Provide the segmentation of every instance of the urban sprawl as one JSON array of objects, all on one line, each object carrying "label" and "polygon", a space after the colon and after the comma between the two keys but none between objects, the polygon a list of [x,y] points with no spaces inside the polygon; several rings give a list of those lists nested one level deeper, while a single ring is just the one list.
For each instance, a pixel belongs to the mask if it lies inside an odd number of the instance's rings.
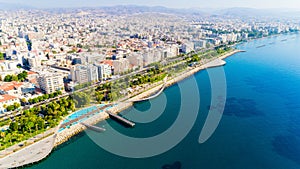
[{"label": "urban sprawl", "polygon": [[[260,18],[250,18],[246,19],[237,17],[205,16],[193,14],[187,15],[156,12],[117,13],[111,14],[99,9],[71,9],[67,10],[34,10],[0,11],[0,114],[2,119],[6,114],[21,113],[22,109],[39,102],[43,103],[50,99],[72,92],[79,86],[83,84],[105,84],[128,74],[142,71],[157,63],[162,63],[194,53],[220,49],[219,47],[229,47],[237,43],[273,35],[299,31],[299,24],[282,20],[272,20]],[[0,139],[4,142],[12,142],[13,137],[7,137],[5,130],[21,131],[20,124],[15,124],[13,118],[1,121],[1,135]],[[43,120],[44,116],[41,112],[35,120],[37,125],[25,125],[26,129],[31,130],[43,128],[39,125],[46,125]],[[67,99],[61,101],[66,105],[60,107],[60,111],[75,110],[71,105],[76,103],[69,103]],[[59,103],[54,103],[46,108],[40,108],[37,112],[50,111],[48,107],[55,106]],[[98,101],[102,101],[108,96],[103,95]],[[23,115],[29,117],[28,111]],[[135,91],[132,85],[129,90]],[[9,147],[5,145],[2,149]],[[104,90],[106,86],[101,86]]]}]

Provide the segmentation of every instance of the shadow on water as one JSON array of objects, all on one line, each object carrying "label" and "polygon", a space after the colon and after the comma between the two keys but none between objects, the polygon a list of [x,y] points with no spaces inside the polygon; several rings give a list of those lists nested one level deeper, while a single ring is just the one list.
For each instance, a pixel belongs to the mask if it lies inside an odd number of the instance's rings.
[{"label": "shadow on water", "polygon": [[280,155],[293,161],[300,165],[300,139],[298,136],[292,135],[286,135],[284,136],[279,136],[275,137],[272,143],[274,151]]},{"label": "shadow on water", "polygon": [[256,107],[256,103],[255,101],[251,99],[247,99],[241,98],[232,97],[227,99],[225,108],[224,113],[224,115],[230,116],[234,116],[248,118],[246,117],[260,116],[265,114]]},{"label": "shadow on water", "polygon": [[171,164],[166,164],[162,166],[162,169],[181,169],[181,162],[177,161],[175,163]]}]

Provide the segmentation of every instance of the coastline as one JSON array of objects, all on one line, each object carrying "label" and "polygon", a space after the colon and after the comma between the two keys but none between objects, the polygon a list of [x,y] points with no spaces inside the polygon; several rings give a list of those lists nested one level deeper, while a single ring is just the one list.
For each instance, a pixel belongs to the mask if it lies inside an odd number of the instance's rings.
[{"label": "coastline", "polygon": [[[54,148],[62,144],[67,141],[74,136],[88,128],[83,125],[78,123],[79,124],[73,125],[69,128],[67,128],[60,132],[47,137],[29,146],[32,147],[38,147],[38,145],[44,144],[44,141],[52,138],[53,143],[51,145],[47,145],[47,148],[43,148],[48,151],[46,151],[36,155],[30,159],[27,158],[15,166],[17,162],[13,162],[3,159],[14,159],[14,157],[20,157],[21,155],[26,156],[26,153],[31,154],[30,152],[25,152],[25,150],[30,147],[25,147],[18,151],[12,153],[0,159],[1,163],[0,168],[3,166],[10,166],[7,168],[22,166],[32,163],[40,161],[46,157],[52,152]],[[190,67],[186,70],[178,74],[174,77],[169,77],[165,85],[168,87],[191,76],[200,71],[208,68],[222,66],[226,64],[226,63],[223,59],[233,55],[240,52],[245,52],[245,51],[235,49],[235,50],[231,51],[211,60],[204,64],[200,66],[194,67]],[[83,122],[88,124],[93,125],[109,118],[109,114],[102,112],[104,113],[98,113],[94,115]],[[144,98],[154,93],[161,88],[161,82],[157,82],[154,87],[147,89],[141,93],[131,98],[132,99],[139,99]],[[117,114],[126,109],[130,108],[134,103],[117,103],[119,104],[110,108],[110,112]],[[59,128],[60,124],[58,127]],[[38,148],[34,149],[35,150]]]},{"label": "coastline", "polygon": [[[177,76],[167,80],[166,85],[166,87],[172,86],[172,85],[189,77],[202,70],[209,68],[221,66],[225,65],[227,63],[222,59],[224,59],[237,53],[244,52],[246,52],[242,50],[234,50],[230,52],[222,55],[205,64],[195,68],[186,70],[181,74]],[[55,147],[67,141],[72,137],[85,130],[87,128],[83,125],[81,124],[77,124],[59,133],[55,142]],[[109,115],[106,113],[100,113],[98,114],[93,116],[84,121],[86,122],[85,123],[92,125],[94,125],[100,122],[109,118]],[[137,99],[141,99],[150,95],[154,93],[162,86],[158,85],[133,97],[131,99],[135,100]],[[133,104],[131,103],[119,103],[119,104],[115,106],[110,109],[111,112],[117,114],[126,109],[130,108]],[[212,63],[214,64],[209,64]]]}]

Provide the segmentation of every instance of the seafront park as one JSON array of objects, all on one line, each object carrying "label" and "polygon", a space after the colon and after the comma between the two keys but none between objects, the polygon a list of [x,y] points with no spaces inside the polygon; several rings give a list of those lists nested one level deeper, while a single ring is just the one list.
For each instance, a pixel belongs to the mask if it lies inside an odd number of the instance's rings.
[{"label": "seafront park", "polygon": [[[108,126],[97,126],[96,124],[113,121],[124,129],[137,130],[140,126],[144,127],[151,124],[140,123],[133,118],[124,117],[121,111],[127,111],[136,106],[153,101],[169,90],[177,86],[179,82],[184,82],[197,72],[208,69],[225,65],[224,58],[245,51],[238,47],[253,40],[292,34],[299,32],[300,28],[298,19],[292,20],[285,18],[281,19],[265,17],[244,18],[238,15],[227,16],[211,14],[203,15],[203,13],[187,10],[124,5],[120,6],[89,8],[0,10],[0,168],[12,168],[35,163],[49,156],[55,147],[82,134],[84,130],[95,132],[103,137],[110,132]],[[256,49],[264,49],[276,42],[268,42],[264,44],[254,45]],[[281,39],[282,44],[288,39]]]},{"label": "seafront park", "polygon": [[[208,58],[201,62],[194,60],[193,61],[185,59],[179,62],[176,62],[172,65],[166,65],[159,68],[163,73],[163,69],[177,68],[173,72],[163,76],[165,79],[160,80],[120,98],[116,98],[117,100],[110,103],[97,104],[91,105],[86,108],[82,108],[67,116],[62,119],[59,125],[29,139],[20,143],[14,145],[6,149],[1,151],[0,168],[9,168],[21,166],[39,161],[48,156],[55,147],[63,143],[73,136],[86,129],[88,125],[92,125],[97,123],[110,117],[108,111],[115,114],[130,107],[135,102],[141,100],[146,100],[150,96],[159,95],[164,88],[184,79],[203,69],[225,65],[226,63],[223,59],[234,54],[243,51],[239,50],[231,49],[225,52],[224,53],[208,57],[207,52],[202,56],[198,54],[194,54],[192,58],[200,57],[206,57]],[[184,65],[186,66],[179,66]]]}]

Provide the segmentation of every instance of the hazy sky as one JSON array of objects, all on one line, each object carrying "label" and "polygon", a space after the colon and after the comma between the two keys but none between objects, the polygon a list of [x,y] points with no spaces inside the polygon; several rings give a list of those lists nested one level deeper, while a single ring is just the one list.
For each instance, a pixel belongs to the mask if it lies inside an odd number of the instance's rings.
[{"label": "hazy sky", "polygon": [[199,8],[217,8],[240,7],[263,8],[296,8],[300,9],[300,0],[0,0],[0,2],[24,4],[30,6],[46,8],[57,7],[86,7],[93,6],[91,7],[100,6],[123,5],[133,4],[135,5],[160,6],[164,6],[174,8],[190,8],[194,7]]}]

